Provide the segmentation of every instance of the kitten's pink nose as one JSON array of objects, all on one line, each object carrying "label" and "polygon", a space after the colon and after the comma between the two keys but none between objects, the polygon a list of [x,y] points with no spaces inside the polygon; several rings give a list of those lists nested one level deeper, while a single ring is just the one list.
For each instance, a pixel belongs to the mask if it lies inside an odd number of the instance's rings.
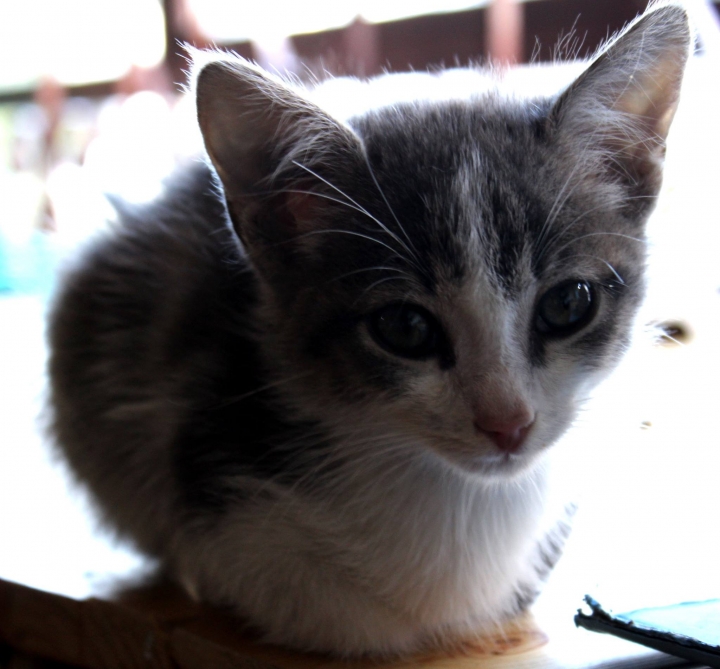
[{"label": "kitten's pink nose", "polygon": [[475,419],[474,424],[475,428],[493,441],[499,450],[508,453],[516,453],[522,446],[534,422],[534,416],[528,413],[522,413],[512,418],[503,420],[485,417]]}]

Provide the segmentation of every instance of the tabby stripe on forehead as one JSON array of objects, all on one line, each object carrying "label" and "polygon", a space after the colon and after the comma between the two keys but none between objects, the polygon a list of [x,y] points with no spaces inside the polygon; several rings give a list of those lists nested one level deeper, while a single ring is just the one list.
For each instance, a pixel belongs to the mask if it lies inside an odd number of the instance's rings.
[{"label": "tabby stripe on forehead", "polygon": [[521,292],[522,257],[525,252],[527,240],[527,234],[516,217],[516,212],[511,211],[509,200],[494,189],[490,198],[490,202],[495,248],[490,250],[492,266],[500,287],[509,298],[517,298]]}]

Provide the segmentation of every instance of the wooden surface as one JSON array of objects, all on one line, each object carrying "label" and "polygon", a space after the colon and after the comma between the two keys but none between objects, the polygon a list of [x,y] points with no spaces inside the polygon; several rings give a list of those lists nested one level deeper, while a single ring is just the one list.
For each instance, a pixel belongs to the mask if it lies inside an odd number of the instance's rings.
[{"label": "wooden surface", "polygon": [[[384,661],[368,660],[344,661],[316,654],[301,653],[258,643],[250,633],[244,632],[237,619],[223,612],[192,602],[173,586],[165,585],[128,589],[109,599],[92,598],[80,600],[42,591],[0,579],[0,667],[8,669],[538,669],[571,666],[559,662],[546,635],[540,630],[531,616],[524,616],[481,641],[452,654],[437,653]],[[607,669],[649,669],[695,666],[606,636],[609,641],[634,649],[623,657],[616,655],[614,660],[582,665]]]},{"label": "wooden surface", "polygon": [[546,638],[529,617],[507,626],[493,636],[454,657],[440,655],[409,658],[401,661],[373,662],[344,662],[318,655],[296,653],[256,643],[250,634],[243,633],[237,620],[221,612],[193,603],[172,586],[159,586],[127,591],[114,600],[87,599],[77,600],[0,580],[0,641],[23,653],[89,669],[153,668],[162,669],[304,669],[314,667],[325,669],[347,669],[373,666],[394,669],[405,667],[448,667],[471,660],[481,667],[511,667],[513,657],[535,652],[545,644]]}]

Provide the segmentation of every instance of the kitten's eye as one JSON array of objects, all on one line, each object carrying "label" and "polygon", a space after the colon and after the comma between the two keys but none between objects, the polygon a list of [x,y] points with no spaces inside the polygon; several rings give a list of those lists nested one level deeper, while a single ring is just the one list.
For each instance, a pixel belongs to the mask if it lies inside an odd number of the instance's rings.
[{"label": "kitten's eye", "polygon": [[432,315],[424,309],[416,305],[392,304],[382,308],[369,316],[369,331],[378,344],[393,354],[408,358],[418,359],[428,357],[436,353],[438,341],[439,325]]},{"label": "kitten's eye", "polygon": [[536,325],[537,330],[543,333],[559,336],[567,336],[582,328],[594,316],[593,291],[591,286],[587,281],[577,280],[570,280],[553,287],[542,296],[538,305]]}]

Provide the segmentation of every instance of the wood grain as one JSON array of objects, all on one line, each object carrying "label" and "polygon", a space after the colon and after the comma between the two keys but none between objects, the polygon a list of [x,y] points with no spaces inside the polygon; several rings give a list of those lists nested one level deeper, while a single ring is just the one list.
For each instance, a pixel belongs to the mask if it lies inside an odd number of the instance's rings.
[{"label": "wood grain", "polygon": [[173,586],[163,585],[127,590],[108,600],[95,599],[79,600],[45,592],[0,579],[0,641],[21,653],[86,669],[362,669],[369,667],[388,669],[406,669],[410,667],[424,667],[428,669],[458,669],[462,667],[490,668],[515,666],[511,658],[534,653],[546,640],[529,617],[520,619],[453,655],[437,654],[383,662],[373,661],[343,661],[320,655],[304,654],[258,643],[249,632],[243,632],[237,619],[223,612],[192,602]]}]

